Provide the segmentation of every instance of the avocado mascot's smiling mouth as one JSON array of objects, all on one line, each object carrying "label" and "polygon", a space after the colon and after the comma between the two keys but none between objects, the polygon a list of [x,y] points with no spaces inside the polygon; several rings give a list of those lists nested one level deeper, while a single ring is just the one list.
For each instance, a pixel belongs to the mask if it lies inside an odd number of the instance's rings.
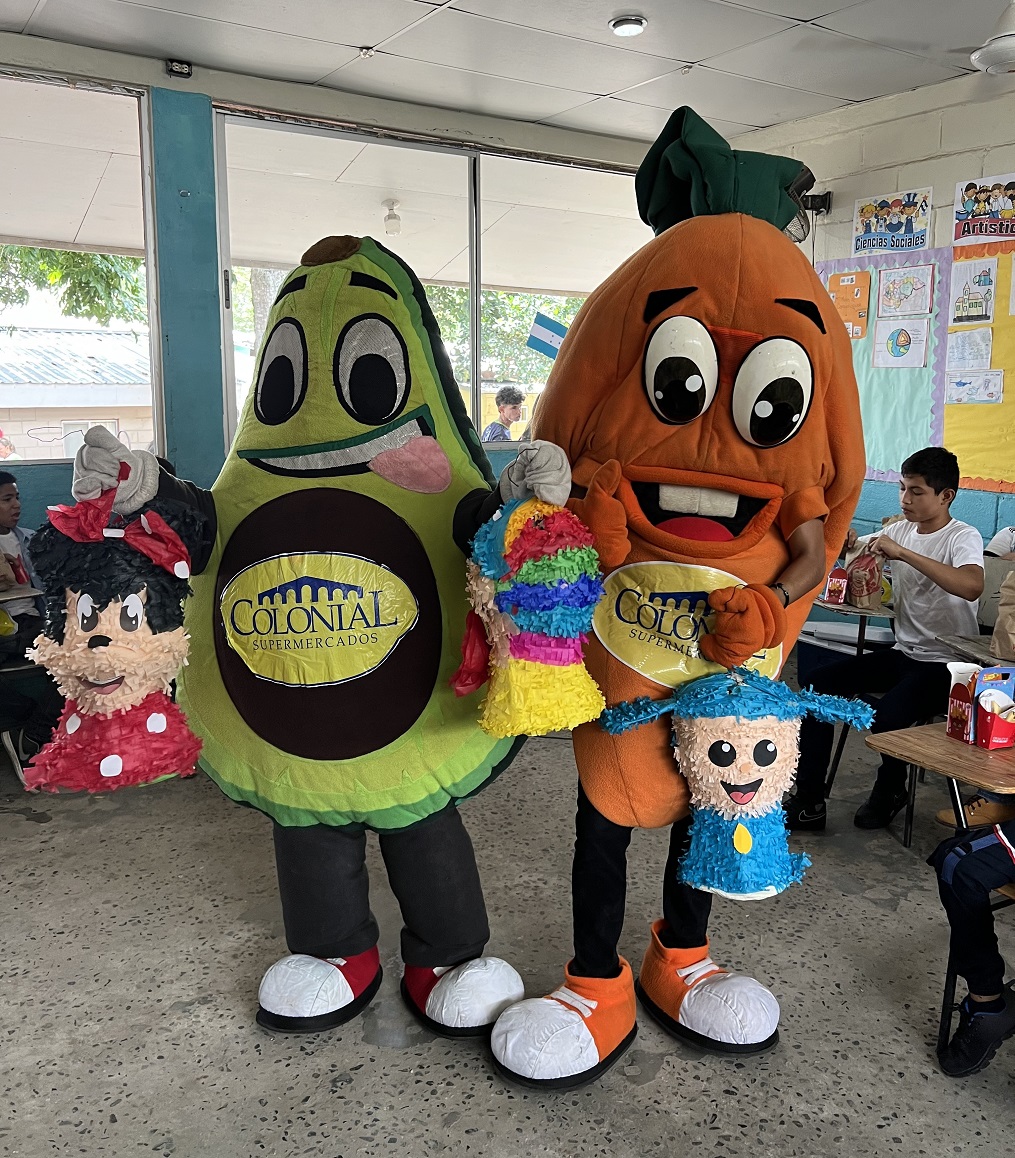
[{"label": "avocado mascot's smiling mouth", "polygon": [[403,489],[419,493],[442,493],[451,483],[451,467],[446,453],[436,440],[433,418],[429,407],[424,405],[375,430],[347,439],[302,446],[238,451],[238,457],[269,473],[293,477],[319,478],[372,472]]}]

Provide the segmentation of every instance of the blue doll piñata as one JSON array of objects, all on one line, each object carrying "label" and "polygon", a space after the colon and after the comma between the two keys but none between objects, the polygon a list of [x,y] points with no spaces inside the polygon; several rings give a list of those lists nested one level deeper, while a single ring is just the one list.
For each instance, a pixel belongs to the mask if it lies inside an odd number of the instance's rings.
[{"label": "blue doll pi\u00f1ata", "polygon": [[672,696],[658,701],[643,697],[604,711],[601,724],[609,733],[625,732],[669,713],[673,715],[675,757],[689,785],[693,810],[689,848],[679,866],[680,879],[691,887],[734,899],[748,900],[773,896],[801,879],[810,862],[806,855],[789,853],[782,797],[792,786],[797,766],[800,719],[809,714],[826,723],[842,722],[860,730],[870,727],[874,710],[864,702],[806,691],[796,692],[784,684],[742,667],[686,683]]}]

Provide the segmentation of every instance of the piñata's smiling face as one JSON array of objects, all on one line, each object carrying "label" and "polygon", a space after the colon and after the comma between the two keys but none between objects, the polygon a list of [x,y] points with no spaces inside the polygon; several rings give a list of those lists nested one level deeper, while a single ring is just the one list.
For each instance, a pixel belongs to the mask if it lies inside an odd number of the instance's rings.
[{"label": "pi\u00f1ata's smiling face", "polygon": [[404,268],[368,238],[328,238],[314,246],[281,287],[268,319],[256,374],[234,444],[234,454],[250,467],[279,478],[276,494],[300,480],[341,486],[352,477],[370,472],[404,491],[428,494],[442,493],[452,484],[454,452],[462,450],[463,432],[450,412],[447,390],[435,360],[447,358],[425,324]]},{"label": "pi\u00f1ata's smiling face", "polygon": [[744,720],[733,717],[705,718],[675,720],[675,754],[681,771],[687,779],[694,805],[711,809],[730,819],[740,815],[761,815],[778,806],[784,793],[792,786],[798,755],[799,719],[780,720],[774,717]]}]

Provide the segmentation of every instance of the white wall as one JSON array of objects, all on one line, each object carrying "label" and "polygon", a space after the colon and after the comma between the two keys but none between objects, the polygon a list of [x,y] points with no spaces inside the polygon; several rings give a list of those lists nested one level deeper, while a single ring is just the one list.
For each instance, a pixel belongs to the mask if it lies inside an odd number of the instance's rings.
[{"label": "white wall", "polygon": [[[858,198],[933,185],[933,246],[946,246],[951,243],[954,188],[956,181],[1015,171],[1015,77],[995,78],[977,74],[747,134],[733,142],[737,148],[794,156],[808,165],[818,179],[814,191],[832,190],[833,199],[831,215],[819,218],[814,239],[814,258],[818,261],[850,256],[854,203]],[[803,244],[810,256],[811,239]]]}]

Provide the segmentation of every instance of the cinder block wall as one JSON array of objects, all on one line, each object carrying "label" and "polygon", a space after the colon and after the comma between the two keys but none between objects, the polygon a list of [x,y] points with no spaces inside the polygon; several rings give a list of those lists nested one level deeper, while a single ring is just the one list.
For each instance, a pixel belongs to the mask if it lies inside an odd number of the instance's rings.
[{"label": "cinder block wall", "polygon": [[[794,156],[808,165],[817,178],[816,192],[831,190],[833,199],[831,214],[819,218],[814,233],[801,247],[816,261],[850,257],[852,250],[852,221],[855,200],[864,197],[924,186],[933,187],[932,247],[951,245],[954,190],[957,181],[1015,171],[1015,78],[976,74],[748,134],[733,141],[734,147]],[[955,516],[976,526],[987,539],[1001,526],[1015,525],[1015,496],[982,491],[961,491],[952,509]],[[854,524],[862,532],[873,530],[884,516],[898,512],[897,488],[893,483],[866,482]]]}]

